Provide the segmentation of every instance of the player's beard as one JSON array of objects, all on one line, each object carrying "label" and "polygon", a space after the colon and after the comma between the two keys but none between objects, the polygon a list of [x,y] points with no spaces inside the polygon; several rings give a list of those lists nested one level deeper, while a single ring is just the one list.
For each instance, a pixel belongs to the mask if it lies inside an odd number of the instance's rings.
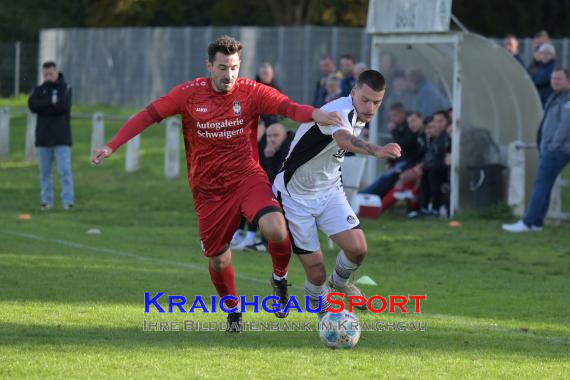
[{"label": "player's beard", "polygon": [[230,92],[233,88],[235,82],[227,81],[223,79],[218,79],[220,80],[213,79],[213,83],[215,84],[215,90],[219,92]]}]

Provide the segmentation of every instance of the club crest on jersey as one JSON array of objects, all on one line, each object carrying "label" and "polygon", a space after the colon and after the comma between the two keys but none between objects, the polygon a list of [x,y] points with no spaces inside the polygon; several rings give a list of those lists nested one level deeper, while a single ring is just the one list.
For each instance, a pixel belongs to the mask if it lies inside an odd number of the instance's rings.
[{"label": "club crest on jersey", "polygon": [[234,101],[233,106],[233,110],[235,115],[241,115],[241,106],[239,102],[240,101]]}]

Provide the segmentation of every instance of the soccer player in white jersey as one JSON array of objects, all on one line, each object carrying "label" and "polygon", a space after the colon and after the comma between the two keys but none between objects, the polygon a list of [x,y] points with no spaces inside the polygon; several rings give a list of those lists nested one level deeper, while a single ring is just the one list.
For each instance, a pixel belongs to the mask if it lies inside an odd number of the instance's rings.
[{"label": "soccer player in white jersey", "polygon": [[[361,73],[349,96],[340,98],[323,106],[321,110],[338,112],[343,120],[342,125],[323,126],[316,123],[305,123],[300,126],[293,141],[286,160],[273,185],[274,192],[282,205],[291,236],[293,250],[298,256],[306,272],[305,294],[309,296],[313,308],[317,307],[320,295],[322,300],[320,317],[325,314],[328,304],[326,297],[332,287],[347,296],[356,295],[364,296],[361,290],[349,281],[349,277],[361,264],[367,253],[367,245],[364,234],[359,225],[359,220],[350,206],[342,187],[341,170],[341,163],[346,152],[371,155],[379,158],[398,158],[401,153],[400,146],[393,143],[382,146],[371,144],[358,137],[366,123],[370,122],[380,107],[385,93],[385,78],[376,70],[368,70]],[[318,230],[322,231],[334,241],[341,249],[337,256],[335,269],[327,282],[323,255],[320,249]]]}]

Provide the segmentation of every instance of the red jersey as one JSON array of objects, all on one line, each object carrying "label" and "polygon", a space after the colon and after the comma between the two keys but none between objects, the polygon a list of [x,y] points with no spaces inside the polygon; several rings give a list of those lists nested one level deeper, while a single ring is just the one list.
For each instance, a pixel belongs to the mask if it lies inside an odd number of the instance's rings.
[{"label": "red jersey", "polygon": [[[246,78],[238,78],[231,91],[226,93],[214,91],[210,78],[197,78],[174,88],[167,94],[150,104],[146,109],[150,118],[134,118],[133,123],[143,127],[121,136],[121,130],[109,145],[115,150],[130,138],[139,133],[152,122],[157,122],[172,115],[181,114],[189,180],[195,199],[214,199],[222,197],[233,189],[242,180],[253,173],[264,173],[258,162],[257,141],[257,128],[259,116],[263,114],[273,115],[277,114],[289,117],[300,122],[310,121],[313,108],[296,104],[278,91],[270,87]],[[122,128],[129,129],[129,122]]]}]

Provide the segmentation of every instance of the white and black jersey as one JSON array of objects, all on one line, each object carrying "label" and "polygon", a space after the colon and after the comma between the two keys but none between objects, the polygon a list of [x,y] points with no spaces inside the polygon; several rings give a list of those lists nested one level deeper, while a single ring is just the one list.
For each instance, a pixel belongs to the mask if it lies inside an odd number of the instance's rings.
[{"label": "white and black jersey", "polygon": [[297,131],[282,169],[275,179],[275,188],[279,191],[293,197],[308,198],[321,195],[341,186],[341,164],[346,152],[339,147],[333,137],[334,132],[342,129],[346,130],[355,136],[359,136],[365,123],[357,120],[357,113],[352,102],[352,96],[337,99],[325,105],[321,109],[328,112],[338,112],[343,120],[343,125],[321,126],[314,122],[301,124]]}]

